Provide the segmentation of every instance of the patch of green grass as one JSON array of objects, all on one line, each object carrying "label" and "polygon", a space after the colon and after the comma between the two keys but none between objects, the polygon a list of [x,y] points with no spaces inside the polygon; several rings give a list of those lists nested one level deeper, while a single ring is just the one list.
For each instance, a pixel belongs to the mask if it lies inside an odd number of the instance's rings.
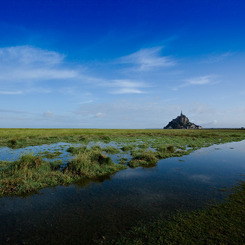
[{"label": "patch of green grass", "polygon": [[102,151],[102,149],[99,145],[95,145],[91,147],[90,150],[93,151]]},{"label": "patch of green grass", "polygon": [[0,161],[0,168],[2,168],[10,164],[10,162],[6,161]]},{"label": "patch of green grass", "polygon": [[68,163],[67,171],[72,173],[72,174],[81,176],[85,176],[89,178],[97,177],[98,176],[111,174],[116,172],[119,170],[124,169],[124,166],[118,165],[113,162],[110,157],[103,155],[100,151],[96,150],[89,150],[82,153],[80,153],[73,158],[70,163]]},{"label": "patch of green grass", "polygon": [[107,153],[112,154],[117,154],[121,152],[120,149],[116,148],[117,147],[108,146],[102,149],[102,150]]},{"label": "patch of green grass", "polygon": [[159,145],[156,149],[158,153],[165,154],[174,153],[175,151],[175,146],[171,145],[167,145],[163,144],[165,145]]},{"label": "patch of green grass", "polygon": [[81,151],[69,162],[62,172],[60,168],[62,161],[49,162],[45,161],[39,156],[31,154],[22,155],[18,161],[10,162],[1,162],[0,175],[0,196],[15,195],[20,195],[34,192],[46,187],[69,184],[82,178],[94,178],[106,175],[110,175],[118,171],[126,168],[126,167],[115,163],[108,157],[102,154],[101,149],[97,148]]},{"label": "patch of green grass", "polygon": [[144,149],[134,149],[130,151],[131,156],[134,157],[143,153],[144,151]]},{"label": "patch of green grass", "polygon": [[156,157],[160,159],[163,159],[171,157],[179,157],[185,155],[187,155],[193,151],[192,149],[190,150],[185,151],[183,150],[176,150],[176,147],[171,145],[161,145],[157,147],[156,152]]},{"label": "patch of green grass", "polygon": [[128,158],[124,158],[124,157],[120,159],[119,164],[126,164],[128,160],[126,159]]},{"label": "patch of green grass", "polygon": [[80,147],[72,147],[74,146],[70,147],[67,149],[67,153],[68,152],[74,155],[85,151],[87,150],[87,147],[86,146]]},{"label": "patch of green grass", "polygon": [[60,171],[53,171],[51,167],[49,162],[45,162],[39,156],[35,156],[32,154],[28,154],[20,157],[19,161],[11,162],[2,169],[0,171],[0,196],[13,195],[17,195],[29,193],[41,189],[45,187],[58,185],[70,183],[72,180],[71,176],[62,174]]},{"label": "patch of green grass", "polygon": [[7,143],[7,145],[11,148],[15,148],[16,147],[18,142],[17,141],[16,139],[10,139]]},{"label": "patch of green grass", "polygon": [[63,153],[59,151],[50,152],[48,151],[43,151],[45,152],[41,152],[37,154],[39,155],[46,158],[51,159],[55,158],[61,155]]},{"label": "patch of green grass", "polygon": [[149,144],[145,143],[142,143],[138,145],[138,148],[142,149],[146,149],[149,148]]},{"label": "patch of green grass", "polygon": [[127,145],[123,145],[125,146],[121,147],[121,150],[125,152],[128,151],[134,150],[136,147],[135,145],[131,144]]},{"label": "patch of green grass", "polygon": [[60,166],[62,165],[62,161],[61,160],[57,160],[55,161],[49,162],[50,168],[51,170],[55,171],[56,170],[60,170]]},{"label": "patch of green grass", "polygon": [[106,143],[110,143],[111,141],[111,140],[110,136],[106,135],[102,136],[101,135],[99,139],[103,142]]},{"label": "patch of green grass", "polygon": [[175,147],[172,145],[168,146],[167,147],[166,149],[168,150],[166,151],[172,153],[175,152]]},{"label": "patch of green grass", "polygon": [[144,167],[156,166],[155,165],[159,159],[155,156],[155,152],[149,151],[144,151],[141,153],[137,154],[129,161],[128,166],[133,168],[141,166]]},{"label": "patch of green grass", "polygon": [[[50,144],[60,142],[74,143],[88,141],[102,141],[107,143],[111,141],[123,142],[127,144],[131,142],[136,144],[140,140],[147,144],[152,142],[153,137],[159,141],[164,140],[166,144],[172,144],[176,146],[179,141],[181,145],[190,143],[196,140],[195,145],[201,144],[206,141],[206,143],[222,143],[234,141],[239,141],[245,139],[245,130],[239,129],[219,129],[205,130],[207,129],[199,130],[173,130],[151,129],[16,129],[10,129],[2,128],[0,131],[0,145],[5,146],[10,146],[12,145],[16,148],[27,146],[46,144]],[[18,143],[13,142],[11,143],[12,139]]]},{"label": "patch of green grass", "polygon": [[245,183],[243,180],[235,189],[234,193],[229,196],[226,201],[221,204],[209,207],[205,209],[195,211],[186,213],[180,213],[171,218],[169,221],[160,217],[154,221],[147,223],[140,223],[121,237],[116,240],[110,240],[110,239],[98,241],[97,243],[104,244],[113,244],[117,245],[121,244],[125,245],[130,244],[130,245],[157,244],[203,244],[222,244],[230,245],[245,244],[245,187]]},{"label": "patch of green grass", "polygon": [[83,135],[78,137],[78,141],[85,142],[89,140],[88,136],[85,136]]}]

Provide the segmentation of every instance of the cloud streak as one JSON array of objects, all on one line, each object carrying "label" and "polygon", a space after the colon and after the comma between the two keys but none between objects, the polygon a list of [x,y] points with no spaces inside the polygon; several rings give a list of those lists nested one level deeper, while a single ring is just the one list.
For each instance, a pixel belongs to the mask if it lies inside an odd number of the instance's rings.
[{"label": "cloud streak", "polygon": [[208,75],[204,76],[196,77],[185,79],[183,80],[182,84],[179,85],[173,88],[172,90],[176,91],[177,90],[181,88],[187,87],[190,86],[199,86],[204,85],[217,83],[216,79],[215,81],[216,76],[212,75]]},{"label": "cloud streak", "polygon": [[146,84],[147,83],[132,80],[124,79],[113,80],[109,85],[110,87],[114,87],[117,88],[113,90],[109,93],[116,94],[138,94],[147,93],[142,89],[150,86]]},{"label": "cloud streak", "polygon": [[226,59],[232,56],[233,55],[235,54],[232,52],[224,52],[226,53],[218,54],[208,55],[205,59],[201,60],[201,63],[211,64],[221,62]]},{"label": "cloud streak", "polygon": [[[72,88],[76,87],[75,93],[77,93],[77,87],[87,86],[89,88],[93,89],[99,87],[101,87],[107,90],[106,92],[112,94],[141,94],[145,93],[144,88],[149,87],[145,82],[129,79],[120,79],[121,74],[114,74],[118,79],[107,79],[106,77],[94,76],[85,71],[85,67],[79,65],[66,62],[65,55],[56,52],[44,50],[30,46],[18,46],[12,47],[0,48],[0,84],[2,87],[0,94],[11,95],[15,95],[23,93],[39,92],[48,93],[54,90],[51,82],[48,89],[36,84],[45,84],[45,82],[60,81],[62,85],[62,80],[66,83],[64,93],[70,93],[68,87]],[[152,49],[142,50],[122,60],[135,62],[134,59],[143,68],[157,67],[166,65],[165,58],[158,56],[160,49]],[[11,91],[11,84],[15,87],[15,91]],[[62,90],[62,86],[60,84],[58,91]],[[120,71],[121,67],[117,70]],[[31,87],[28,85],[32,84]]]},{"label": "cloud streak", "polygon": [[133,65],[133,69],[136,71],[149,71],[157,68],[170,67],[176,65],[176,61],[172,58],[168,56],[161,56],[162,47],[152,47],[154,48],[150,48],[142,49],[138,51],[127,56],[122,57],[117,61],[122,64],[126,64]]},{"label": "cloud streak", "polygon": [[113,91],[109,92],[112,94],[139,94],[146,93],[141,90],[134,88],[120,88],[120,89]]},{"label": "cloud streak", "polygon": [[18,95],[24,93],[21,91],[0,91],[0,94],[5,95]]},{"label": "cloud streak", "polygon": [[0,48],[0,82],[19,82],[38,81],[60,79],[71,79],[78,78],[79,74],[78,70],[74,69],[70,69],[65,67],[65,56],[60,54],[56,52],[44,50],[36,48],[29,46],[18,46],[14,47]]},{"label": "cloud streak", "polygon": [[197,77],[184,80],[186,81],[185,85],[186,83],[186,86],[191,85],[203,85],[212,83],[213,81],[214,76],[210,75],[206,76]]},{"label": "cloud streak", "polygon": [[54,113],[50,111],[47,111],[43,113],[43,117],[46,118],[54,118],[55,116],[55,114]]}]

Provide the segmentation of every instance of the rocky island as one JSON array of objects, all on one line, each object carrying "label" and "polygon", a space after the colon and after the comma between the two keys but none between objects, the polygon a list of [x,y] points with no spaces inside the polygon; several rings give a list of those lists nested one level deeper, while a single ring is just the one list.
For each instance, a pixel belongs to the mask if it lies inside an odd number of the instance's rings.
[{"label": "rocky island", "polygon": [[164,127],[164,129],[202,129],[202,127],[193,123],[190,122],[188,118],[184,115],[183,116],[182,111],[180,115],[181,116],[179,116],[171,121],[172,122],[169,122],[167,126]]}]

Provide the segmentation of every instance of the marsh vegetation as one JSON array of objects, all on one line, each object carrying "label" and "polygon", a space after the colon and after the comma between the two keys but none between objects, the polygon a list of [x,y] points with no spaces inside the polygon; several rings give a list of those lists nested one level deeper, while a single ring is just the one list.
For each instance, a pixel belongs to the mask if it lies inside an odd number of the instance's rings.
[{"label": "marsh vegetation", "polygon": [[103,155],[99,149],[92,149],[88,150],[84,150],[80,152],[78,151],[74,158],[61,169],[62,161],[45,161],[39,156],[28,154],[21,156],[18,161],[8,162],[2,162],[0,172],[0,196],[13,195],[19,195],[37,191],[40,189],[51,186],[62,185],[66,185],[82,178],[88,178],[99,177],[105,175],[109,175],[125,168],[124,166],[112,162],[111,158]]},{"label": "marsh vegetation", "polygon": [[[183,141],[184,141],[191,145],[195,141],[194,145],[197,145],[197,140],[202,146],[202,141],[206,140],[206,144],[223,143],[233,141],[238,141],[244,139],[245,130],[234,129],[192,130],[162,130],[154,129],[156,130],[126,129],[117,130],[119,129],[0,129],[0,146],[7,146],[15,148],[22,148],[28,146],[57,143],[59,142],[76,143],[84,143],[86,144],[91,141],[100,141],[106,143],[113,141],[120,142],[127,142],[128,145],[131,142],[136,142],[138,138],[144,142],[140,143],[149,142],[154,138],[163,138],[171,143],[183,145]],[[139,146],[139,139],[138,143]]]},{"label": "marsh vegetation", "polygon": [[[58,158],[64,149],[57,150],[50,152],[46,150],[37,154],[30,153],[21,155],[19,159],[15,161],[0,161],[0,196],[13,195],[19,195],[32,192],[49,186],[62,185],[66,185],[76,181],[82,178],[93,178],[105,175],[109,175],[126,168],[125,163],[129,167],[133,168],[138,167],[152,167],[161,159],[186,155],[193,151],[202,147],[234,141],[239,141],[245,139],[245,130],[110,130],[70,129],[0,129],[0,144],[15,149],[26,146],[48,144],[57,142],[74,143],[65,150],[74,157],[68,161],[64,162]],[[116,162],[111,161],[114,155],[118,156]],[[126,152],[128,157],[124,157]]]}]

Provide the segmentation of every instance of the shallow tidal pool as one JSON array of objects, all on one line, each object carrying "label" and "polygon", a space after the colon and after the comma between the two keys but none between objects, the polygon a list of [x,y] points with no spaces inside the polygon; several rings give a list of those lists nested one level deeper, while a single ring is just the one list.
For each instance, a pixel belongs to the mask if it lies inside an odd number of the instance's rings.
[{"label": "shallow tidal pool", "polygon": [[[37,194],[24,197],[8,197],[0,199],[0,244],[93,244],[96,239],[102,238],[106,239],[115,236],[128,229],[139,221],[147,221],[152,220],[160,215],[166,218],[178,211],[187,211],[204,207],[208,204],[221,201],[229,192],[228,190],[240,180],[244,179],[245,167],[245,141],[241,141],[208,147],[197,150],[188,155],[160,160],[155,168],[129,168],[107,178],[102,178],[95,181],[82,181],[66,187],[62,186],[43,189]],[[18,156],[6,148],[0,148],[0,160],[13,160]],[[56,145],[46,147],[50,149],[63,147],[65,149],[71,145]],[[59,157],[63,159],[69,159],[69,154],[64,150]]]}]

